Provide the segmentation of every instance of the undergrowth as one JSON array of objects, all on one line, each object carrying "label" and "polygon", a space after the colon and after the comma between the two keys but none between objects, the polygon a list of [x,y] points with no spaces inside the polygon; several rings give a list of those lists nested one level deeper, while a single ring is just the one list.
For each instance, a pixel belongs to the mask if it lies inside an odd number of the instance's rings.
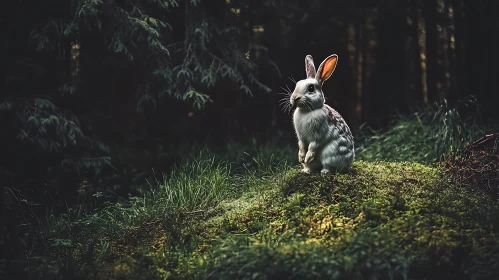
[{"label": "undergrowth", "polygon": [[437,162],[453,154],[466,144],[484,133],[484,127],[480,125],[478,112],[479,108],[474,99],[470,98],[461,102],[458,106],[449,106],[446,101],[431,104],[417,111],[411,115],[397,115],[392,124],[387,130],[376,131],[366,126],[361,128],[357,143],[357,158],[369,161],[381,160],[400,161],[411,161],[428,164]]}]

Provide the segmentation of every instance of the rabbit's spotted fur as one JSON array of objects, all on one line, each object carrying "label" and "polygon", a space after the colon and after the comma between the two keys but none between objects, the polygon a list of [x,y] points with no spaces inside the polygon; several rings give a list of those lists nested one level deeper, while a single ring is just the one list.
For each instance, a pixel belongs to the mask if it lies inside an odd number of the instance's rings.
[{"label": "rabbit's spotted fur", "polygon": [[344,172],[350,167],[354,159],[354,142],[352,134],[348,126],[340,114],[325,103],[324,94],[322,90],[323,82],[329,78],[335,69],[338,58],[337,55],[332,55],[326,58],[321,64],[316,72],[312,56],[307,55],[305,59],[307,78],[303,80],[298,81],[290,98],[291,106],[296,107],[293,117],[294,128],[298,139],[299,151],[299,160],[303,165],[303,171],[307,173],[318,171],[322,173],[337,172]]}]

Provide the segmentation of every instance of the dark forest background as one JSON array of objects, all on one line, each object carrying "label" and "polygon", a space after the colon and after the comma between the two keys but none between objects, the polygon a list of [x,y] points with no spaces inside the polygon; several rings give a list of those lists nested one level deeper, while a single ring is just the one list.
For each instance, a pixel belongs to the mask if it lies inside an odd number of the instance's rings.
[{"label": "dark forest background", "polygon": [[[34,209],[59,212],[77,201],[82,190],[89,185],[118,193],[133,192],[133,177],[158,166],[164,172],[196,145],[222,149],[230,143],[259,145],[270,142],[294,147],[295,139],[290,116],[279,105],[281,87],[294,87],[291,77],[297,80],[305,77],[304,56],[311,53],[317,65],[327,56],[334,53],[339,56],[338,68],[324,86],[327,103],[340,112],[355,133],[363,124],[380,130],[388,125],[395,114],[409,114],[418,108],[434,102],[446,102],[451,105],[474,96],[480,106],[479,123],[497,123],[499,98],[497,76],[499,19],[495,14],[499,7],[499,2],[480,0],[386,0],[382,1],[282,0],[194,0],[190,1],[172,0],[85,0],[23,1],[13,0],[0,2],[0,181],[4,210],[27,197],[25,204]],[[7,231],[19,221],[5,219],[3,230]]]}]

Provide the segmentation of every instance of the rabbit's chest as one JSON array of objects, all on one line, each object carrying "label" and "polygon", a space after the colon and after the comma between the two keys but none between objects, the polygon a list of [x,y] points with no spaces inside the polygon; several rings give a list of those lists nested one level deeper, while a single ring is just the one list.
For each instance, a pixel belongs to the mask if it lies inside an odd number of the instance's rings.
[{"label": "rabbit's chest", "polygon": [[309,112],[301,112],[300,110],[296,110],[293,119],[295,129],[298,136],[301,140],[307,142],[316,141],[326,136],[329,130],[329,127],[327,121],[327,117],[323,110],[316,110]]}]

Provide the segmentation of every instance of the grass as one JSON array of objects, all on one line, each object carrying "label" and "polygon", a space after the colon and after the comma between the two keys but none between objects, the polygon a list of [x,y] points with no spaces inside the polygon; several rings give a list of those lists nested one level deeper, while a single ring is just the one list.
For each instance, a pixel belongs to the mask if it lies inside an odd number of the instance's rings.
[{"label": "grass", "polygon": [[150,191],[145,197],[149,198],[155,205],[161,205],[162,209],[154,212],[162,213],[166,213],[170,211],[192,211],[206,208],[219,202],[237,192],[236,186],[229,175],[230,171],[230,166],[225,163],[217,163],[214,158],[202,159],[195,159],[189,164],[173,170],[169,177],[164,179],[163,182],[157,182],[160,187],[156,189],[152,185]]},{"label": "grass", "polygon": [[[138,196],[107,204],[90,214],[74,208],[63,215],[49,219],[38,235],[33,256],[29,261],[7,264],[19,273],[15,276],[42,279],[443,279],[451,277],[461,279],[497,279],[499,275],[499,207],[496,194],[486,187],[483,180],[464,180],[460,173],[468,165],[463,161],[451,161],[451,168],[431,163],[452,152],[456,148],[441,148],[448,144],[458,146],[475,132],[463,132],[466,125],[447,112],[437,111],[432,119],[424,113],[401,120],[386,133],[364,138],[351,173],[331,175],[304,175],[294,164],[296,151],[291,148],[280,149],[274,146],[251,147],[252,155],[242,152],[243,147],[235,146],[223,157],[217,157],[205,150],[186,160],[167,176],[149,181]],[[499,172],[487,164],[494,155],[483,157],[489,178],[497,180]],[[452,128],[451,118],[462,130]],[[478,168],[466,168],[466,176]]]},{"label": "grass", "polygon": [[[410,115],[398,115],[387,130],[377,131],[365,126],[360,130],[361,134],[357,146],[357,158],[368,161],[379,160],[402,161],[413,161],[428,164],[440,161],[458,151],[463,145],[484,134],[487,129],[479,124],[477,111],[478,107],[472,99],[461,102],[460,106],[451,106],[444,102],[431,104]],[[464,117],[462,112],[466,112],[469,116]]]}]

